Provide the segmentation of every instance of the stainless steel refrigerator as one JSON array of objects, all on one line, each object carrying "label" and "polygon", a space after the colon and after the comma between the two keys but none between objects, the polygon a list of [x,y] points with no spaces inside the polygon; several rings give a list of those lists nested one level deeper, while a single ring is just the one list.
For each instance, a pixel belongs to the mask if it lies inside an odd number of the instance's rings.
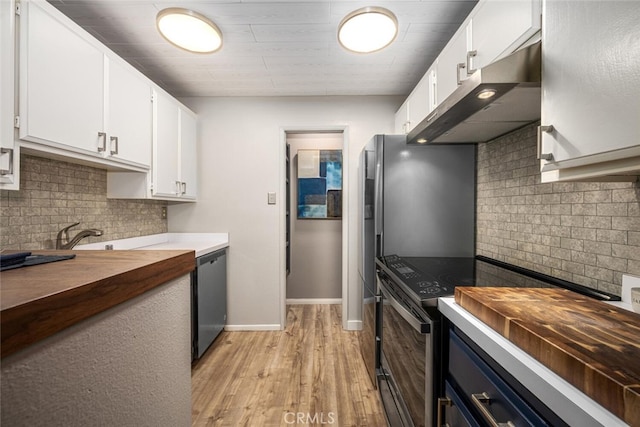
[{"label": "stainless steel refrigerator", "polygon": [[475,166],[476,146],[471,144],[406,145],[406,135],[375,135],[361,152],[359,168],[359,206],[360,226],[359,273],[363,291],[363,330],[360,336],[361,349],[372,381],[376,385],[376,377],[380,362],[380,331],[376,329],[380,323],[376,317],[380,315],[376,305],[379,300],[376,283],[375,257],[394,254],[405,257],[473,257],[475,250]]}]

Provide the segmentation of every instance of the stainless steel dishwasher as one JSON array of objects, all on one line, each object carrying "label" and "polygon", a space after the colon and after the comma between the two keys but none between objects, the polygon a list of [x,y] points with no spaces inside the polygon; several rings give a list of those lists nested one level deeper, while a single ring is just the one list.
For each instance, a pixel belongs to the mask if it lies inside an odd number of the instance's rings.
[{"label": "stainless steel dishwasher", "polygon": [[191,300],[192,318],[192,360],[199,359],[223,329],[226,322],[227,313],[226,304],[227,293],[226,286],[226,248],[196,258],[196,268],[192,274],[192,296]]}]

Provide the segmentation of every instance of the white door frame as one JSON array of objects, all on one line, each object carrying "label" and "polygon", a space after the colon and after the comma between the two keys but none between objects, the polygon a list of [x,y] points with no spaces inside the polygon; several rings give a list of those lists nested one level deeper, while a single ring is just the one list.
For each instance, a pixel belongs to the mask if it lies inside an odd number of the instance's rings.
[{"label": "white door frame", "polygon": [[[347,191],[349,187],[349,139],[348,126],[282,126],[280,130],[280,189],[281,199],[285,200],[286,188],[285,176],[286,162],[285,158],[286,154],[287,133],[342,133],[343,137],[342,150],[342,158],[343,162],[342,171],[343,188],[342,207],[342,271],[341,275],[342,285],[342,323],[343,329],[348,330],[349,285],[348,287],[349,269],[349,195]],[[282,203],[279,211],[280,219],[279,242],[280,252],[280,296],[279,300],[280,306],[280,323],[283,330],[286,326],[286,283],[287,279],[286,268],[286,203]]]}]

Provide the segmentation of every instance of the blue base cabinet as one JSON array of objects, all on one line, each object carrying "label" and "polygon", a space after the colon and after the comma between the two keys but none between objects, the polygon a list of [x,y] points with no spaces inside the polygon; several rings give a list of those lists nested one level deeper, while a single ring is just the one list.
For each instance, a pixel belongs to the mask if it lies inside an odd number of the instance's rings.
[{"label": "blue base cabinet", "polygon": [[451,427],[464,426],[475,426],[479,427],[490,426],[565,426],[566,424],[560,419],[493,360],[485,354],[479,346],[451,325],[448,329],[448,335],[446,355],[445,396],[439,400],[439,425],[447,425]]}]

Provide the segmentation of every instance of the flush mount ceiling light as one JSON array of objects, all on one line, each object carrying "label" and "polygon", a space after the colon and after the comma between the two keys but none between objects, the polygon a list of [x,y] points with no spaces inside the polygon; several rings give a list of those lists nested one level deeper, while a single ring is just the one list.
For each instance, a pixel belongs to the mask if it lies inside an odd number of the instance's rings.
[{"label": "flush mount ceiling light", "polygon": [[338,30],[338,39],[340,44],[346,49],[353,52],[362,53],[369,53],[381,50],[392,43],[396,38],[398,31],[398,21],[394,14],[389,10],[379,7],[365,7],[354,11],[347,15],[340,23]]},{"label": "flush mount ceiling light", "polygon": [[169,42],[178,47],[191,52],[200,53],[209,53],[214,52],[220,49],[222,45],[222,34],[218,27],[210,20],[203,15],[188,9],[178,8],[167,8],[158,13],[156,19],[156,25],[161,35]]}]

